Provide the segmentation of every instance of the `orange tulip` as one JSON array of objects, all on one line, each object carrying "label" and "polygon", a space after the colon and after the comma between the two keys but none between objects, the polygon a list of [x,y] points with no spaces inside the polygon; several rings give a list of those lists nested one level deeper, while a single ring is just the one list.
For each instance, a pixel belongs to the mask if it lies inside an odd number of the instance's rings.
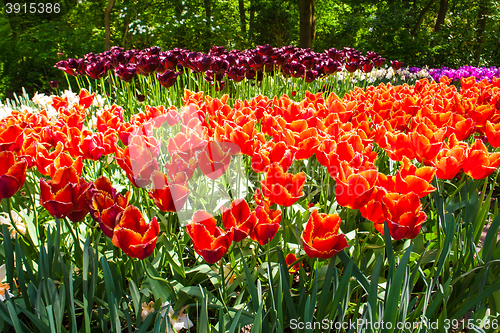
[{"label": "orange tulip", "polygon": [[0,152],[0,200],[5,199],[11,198],[24,184],[26,177],[27,162],[25,160],[17,161],[15,156],[13,152],[9,151]]},{"label": "orange tulip", "polygon": [[421,198],[437,189],[430,184],[436,172],[436,168],[426,166],[417,169],[405,155],[402,161],[403,162],[396,176],[396,188],[399,193],[406,194],[412,192],[416,193]]},{"label": "orange tulip", "polygon": [[337,185],[335,195],[339,205],[353,209],[358,209],[365,205],[369,201],[374,190],[374,186],[377,180],[378,174],[377,170],[367,170],[356,173],[352,169],[347,162],[343,161],[340,166],[340,170],[339,175],[336,179]]},{"label": "orange tulip", "polygon": [[247,202],[243,199],[237,199],[232,202],[229,208],[221,207],[222,215],[222,220],[225,230],[234,230],[234,235],[233,242],[239,242],[246,238],[250,233],[252,231],[253,227],[252,219],[250,219],[251,214],[250,209]]},{"label": "orange tulip", "polygon": [[[410,193],[402,195],[397,193],[387,193],[382,199],[385,220],[387,221],[391,237],[396,240],[404,239],[412,239],[416,237],[420,231],[421,226],[427,217],[425,212],[421,211],[422,205],[416,193]],[[383,234],[384,230],[383,224],[375,224],[376,229]]]},{"label": "orange tulip", "polygon": [[129,205],[119,216],[119,223],[115,226],[112,241],[114,245],[122,249],[125,254],[132,258],[144,259],[150,256],[153,252],[156,244],[160,229],[156,217],[148,224],[146,222],[140,211],[137,207]]},{"label": "orange tulip", "polygon": [[192,220],[186,227],[187,232],[192,240],[194,249],[198,254],[202,256],[207,263],[213,264],[219,261],[226,253],[233,239],[233,231],[231,230],[227,232],[216,226],[216,220],[206,211],[200,210],[194,213]]},{"label": "orange tulip", "polygon": [[97,222],[105,235],[110,238],[113,238],[114,229],[119,221],[119,215],[128,207],[131,194],[129,190],[124,196],[113,188],[109,179],[104,176],[101,176],[93,182],[94,186],[86,195],[91,217]]},{"label": "orange tulip", "polygon": [[261,245],[265,245],[271,241],[274,237],[279,229],[282,216],[281,211],[269,209],[264,206],[257,206],[256,210],[252,213],[250,219],[252,222],[253,227],[250,233],[250,237]]},{"label": "orange tulip", "polygon": [[304,195],[302,189],[306,179],[305,173],[299,173],[295,175],[284,173],[282,167],[277,163],[272,163],[267,170],[265,181],[261,181],[262,191],[263,195],[269,198],[271,202],[283,206],[292,206],[298,199]]},{"label": "orange tulip", "polygon": [[490,154],[485,146],[481,140],[476,139],[475,143],[469,148],[468,152],[463,164],[463,171],[473,179],[483,179],[488,176],[494,171],[495,171],[500,164],[500,152],[492,153]]},{"label": "orange tulip", "polygon": [[319,213],[314,209],[301,236],[304,250],[309,257],[314,258],[326,259],[330,258],[341,251],[348,246],[348,244],[344,234],[339,234],[339,231],[341,222],[340,217],[336,214],[327,215],[329,214]]},{"label": "orange tulip", "polygon": [[154,171],[151,178],[152,180],[152,191],[149,195],[160,210],[166,212],[179,212],[185,204],[188,198],[189,190],[184,185],[171,182],[169,182],[167,176],[158,171]]}]

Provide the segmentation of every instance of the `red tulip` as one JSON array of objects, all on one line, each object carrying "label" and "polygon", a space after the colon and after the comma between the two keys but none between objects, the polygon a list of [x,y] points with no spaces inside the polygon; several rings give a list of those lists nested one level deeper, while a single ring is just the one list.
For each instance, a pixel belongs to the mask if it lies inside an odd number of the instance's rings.
[{"label": "red tulip", "polygon": [[[363,217],[372,222],[376,225],[377,224],[383,224],[385,220],[384,215],[382,204],[382,199],[388,192],[386,189],[380,186],[375,186],[375,188],[370,199],[364,206],[360,208],[360,212]],[[382,174],[379,174],[379,179],[380,179]]]},{"label": "red tulip", "polygon": [[[412,239],[416,237],[420,231],[422,223],[427,219],[425,212],[421,211],[422,205],[417,194],[412,192],[404,195],[396,193],[389,193],[384,196],[382,200],[385,220],[387,221],[391,237],[396,240],[404,239]],[[376,229],[383,234],[384,224],[375,224]]]},{"label": "red tulip", "polygon": [[416,193],[421,198],[437,189],[430,184],[436,172],[436,168],[432,167],[422,167],[417,169],[406,156],[404,156],[402,162],[401,168],[398,170],[396,178],[396,188],[399,193],[406,194],[412,192]]},{"label": "red tulip", "polygon": [[40,178],[40,202],[42,206],[46,208],[53,217],[60,218],[67,217],[74,222],[79,222],[88,214],[88,206],[85,199],[88,191],[93,184],[85,182],[81,177],[80,179],[74,167],[69,167],[65,166],[57,170],[51,180],[46,181]]},{"label": "red tulip", "polygon": [[467,155],[468,146],[466,143],[460,142],[456,139],[455,134],[452,134],[444,148],[439,152],[432,162],[432,165],[437,169],[436,173],[436,177],[440,179],[451,179],[455,177],[458,173],[462,169],[463,163]]},{"label": "red tulip", "polygon": [[115,226],[112,241],[114,245],[122,249],[125,254],[132,258],[144,259],[150,256],[153,252],[155,248],[160,229],[156,217],[148,224],[146,222],[140,211],[137,207],[129,205],[119,216],[119,223]]},{"label": "red tulip", "polygon": [[16,158],[14,153],[10,151],[4,151],[0,153],[0,201],[5,198],[6,199],[11,198],[24,184],[26,177],[27,162],[24,160],[17,162]]},{"label": "red tulip", "polygon": [[275,143],[272,141],[268,141],[257,150],[253,154],[252,162],[251,167],[256,172],[265,172],[267,168],[270,164],[277,163],[282,167],[283,171],[287,171],[291,165],[293,161],[293,154],[284,142]]},{"label": "red tulip", "polygon": [[191,223],[187,225],[186,229],[193,242],[193,246],[195,251],[205,259],[206,263],[213,264],[219,261],[226,253],[233,239],[233,232],[231,231],[225,232],[220,228],[216,226],[216,220],[206,211],[198,210],[193,216]]},{"label": "red tulip", "polygon": [[221,207],[222,215],[222,220],[225,230],[234,230],[234,235],[233,242],[239,242],[246,238],[250,233],[252,231],[253,227],[252,219],[250,219],[250,209],[247,202],[243,199],[237,199],[232,202],[229,208]]},{"label": "red tulip", "polygon": [[131,194],[128,190],[124,196],[118,192],[112,186],[111,182],[104,176],[102,176],[93,182],[94,188],[87,192],[87,198],[90,214],[93,219],[98,222],[101,229],[107,237],[112,238],[115,226],[119,223],[118,216],[128,207]]},{"label": "red tulip", "polygon": [[198,156],[200,170],[208,177],[214,181],[224,174],[229,167],[232,155],[239,153],[239,148],[237,145],[230,142],[221,142],[209,141],[207,144]]},{"label": "red tulip", "polygon": [[0,151],[13,151],[17,152],[21,149],[23,141],[23,129],[17,124],[6,124],[0,123]]},{"label": "red tulip", "polygon": [[339,234],[339,230],[341,221],[339,216],[336,214],[327,215],[329,214],[319,213],[314,209],[301,236],[303,247],[307,255],[312,258],[328,259],[341,251],[348,246],[348,244],[344,234]]},{"label": "red tulip", "polygon": [[135,187],[145,187],[151,183],[151,177],[154,171],[158,170],[158,164],[155,158],[153,150],[146,146],[132,143],[123,150],[117,147],[116,155],[116,159],[119,166],[125,171],[128,178]]},{"label": "red tulip", "polygon": [[277,163],[273,163],[269,167],[266,174],[266,179],[261,182],[263,195],[269,198],[271,202],[283,206],[292,206],[298,199],[304,195],[302,189],[306,179],[305,173],[299,173],[295,175],[283,172],[283,168]]},{"label": "red tulip", "polygon": [[[289,253],[285,258],[285,259],[287,266],[289,266],[296,261],[297,261],[297,258],[295,254],[293,253]],[[292,274],[293,274],[299,271],[300,266],[300,262],[297,262],[295,265],[289,268],[289,273]]]},{"label": "red tulip", "polygon": [[353,209],[358,209],[365,205],[370,200],[378,174],[378,170],[367,170],[356,173],[353,170],[345,160],[341,162],[339,175],[336,179],[337,185],[335,195],[339,205]]},{"label": "red tulip", "polygon": [[149,195],[160,210],[166,212],[179,212],[185,204],[188,198],[189,190],[184,185],[173,182],[169,182],[167,176],[158,171],[154,171],[151,178],[152,182],[152,191]]},{"label": "red tulip", "polygon": [[251,219],[253,226],[250,236],[253,240],[258,242],[260,245],[264,245],[268,243],[273,239],[277,232],[280,226],[280,222],[282,217],[281,211],[269,209],[262,206],[257,206],[256,210],[252,212]]},{"label": "red tulip", "polygon": [[470,147],[467,156],[464,161],[463,166],[463,171],[473,179],[483,179],[488,176],[494,171],[495,171],[500,164],[500,152],[492,153],[490,154],[485,146],[481,140],[476,139],[475,143]]},{"label": "red tulip", "polygon": [[90,94],[86,89],[81,89],[81,90],[78,96],[79,98],[79,105],[83,107],[85,109],[91,106],[95,97],[95,92],[94,94]]},{"label": "red tulip", "polygon": [[492,146],[496,148],[500,147],[500,123],[497,123],[493,125],[490,121],[486,121],[486,128],[485,130],[488,141]]}]

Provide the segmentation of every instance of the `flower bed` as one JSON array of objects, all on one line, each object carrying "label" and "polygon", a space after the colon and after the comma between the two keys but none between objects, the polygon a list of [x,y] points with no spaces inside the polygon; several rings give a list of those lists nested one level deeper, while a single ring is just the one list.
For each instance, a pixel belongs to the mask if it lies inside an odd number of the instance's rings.
[{"label": "flower bed", "polygon": [[88,331],[99,326],[118,333],[125,328],[159,332],[174,329],[233,331],[249,324],[261,332],[301,330],[300,323],[317,331],[333,328],[336,323],[357,322],[356,331],[367,330],[356,321],[384,323],[410,331],[417,325],[445,327],[447,319],[463,326],[466,314],[493,329],[498,315],[499,275],[498,215],[496,180],[500,157],[500,79],[477,82],[474,78],[462,79],[460,91],[444,77],[439,82],[419,81],[414,85],[382,85],[351,89],[344,97],[307,92],[301,101],[293,101],[287,95],[230,101],[227,95],[217,98],[187,90],[182,95],[183,106],[146,106],[139,112],[113,105],[102,108],[95,106],[95,95],[83,90],[75,98],[55,96],[46,101],[55,114],[46,110],[14,112],[0,120],[0,199],[10,225],[3,227],[3,254],[6,273],[5,302],[0,303],[2,326],[34,331],[56,329]]}]

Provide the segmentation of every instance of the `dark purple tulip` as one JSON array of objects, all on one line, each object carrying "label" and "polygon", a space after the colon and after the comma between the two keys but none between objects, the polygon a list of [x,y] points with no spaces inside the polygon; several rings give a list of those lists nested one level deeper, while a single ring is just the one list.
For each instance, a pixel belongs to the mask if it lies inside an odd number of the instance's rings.
[{"label": "dark purple tulip", "polygon": [[335,72],[337,72],[341,71],[342,67],[341,63],[339,61],[335,61],[331,59],[328,59],[323,65],[323,70],[325,74],[325,75],[329,75]]},{"label": "dark purple tulip", "polygon": [[162,47],[156,46],[148,48],[147,48],[142,51],[148,55],[159,55]]},{"label": "dark purple tulip", "polygon": [[307,68],[311,68],[311,64],[314,58],[313,55],[309,54],[307,55],[301,56],[299,61]]},{"label": "dark purple tulip", "polygon": [[158,55],[151,55],[145,54],[137,58],[137,69],[140,75],[148,75],[156,70],[160,64]]},{"label": "dark purple tulip", "polygon": [[227,53],[227,52],[223,46],[213,46],[210,50],[208,54],[210,56],[215,56],[219,57]]},{"label": "dark purple tulip", "polygon": [[275,66],[274,62],[270,57],[266,57],[264,60],[264,64],[263,68],[264,72],[269,73],[270,73],[274,72],[275,68]]},{"label": "dark purple tulip", "polygon": [[262,46],[260,45],[256,46],[256,49],[257,53],[263,56],[272,56],[274,53],[274,49],[268,44]]},{"label": "dark purple tulip", "polygon": [[262,70],[264,65],[262,56],[259,54],[254,54],[249,57],[247,57],[247,60],[250,67],[256,71],[260,71]]},{"label": "dark purple tulip", "polygon": [[290,64],[290,70],[291,68],[290,74],[292,77],[297,78],[302,78],[304,75],[306,68],[303,64],[295,60],[293,60]]},{"label": "dark purple tulip", "polygon": [[137,70],[134,65],[135,64],[130,64],[127,66],[120,64],[119,66],[114,69],[115,73],[115,76],[119,77],[122,81],[128,82],[131,81],[137,72]]},{"label": "dark purple tulip", "polygon": [[80,75],[85,75],[85,64],[83,59],[75,59],[71,58],[65,61],[59,61],[55,66],[59,69],[64,71],[68,74],[73,76]]},{"label": "dark purple tulip", "polygon": [[333,60],[335,61],[339,61],[343,60],[344,55],[343,52],[334,48],[330,48],[327,52],[329,57]]},{"label": "dark purple tulip", "polygon": [[136,98],[137,98],[138,101],[142,103],[143,101],[144,103],[145,97],[145,96],[141,94],[137,94]]},{"label": "dark purple tulip", "polygon": [[256,71],[251,68],[249,69],[247,69],[245,73],[245,76],[247,80],[255,80],[256,72]]},{"label": "dark purple tulip", "polygon": [[168,88],[174,85],[177,79],[177,77],[182,73],[180,72],[175,72],[171,70],[166,70],[163,74],[157,73],[157,78],[162,86],[166,88]]},{"label": "dark purple tulip", "polygon": [[49,84],[52,89],[57,89],[59,86],[59,81],[55,80],[51,81],[50,80]]},{"label": "dark purple tulip", "polygon": [[375,52],[369,51],[368,50],[367,55],[366,57],[371,60],[372,60],[379,57],[379,54]]},{"label": "dark purple tulip", "polygon": [[124,64],[127,62],[128,62],[123,52],[118,53],[117,51],[116,53],[112,53],[110,56],[110,61],[113,68],[115,68],[119,67],[120,64]]},{"label": "dark purple tulip", "polygon": [[225,72],[229,69],[229,65],[228,61],[218,57],[214,57],[213,59],[212,57],[212,62],[210,66],[210,70],[217,74],[222,74],[223,76]]},{"label": "dark purple tulip", "polygon": [[215,72],[211,70],[209,70],[205,72],[205,80],[209,82],[220,81],[224,78],[225,72]]},{"label": "dark purple tulip", "polygon": [[361,63],[358,61],[349,61],[345,63],[345,68],[348,72],[352,73],[359,69],[361,67]]},{"label": "dark purple tulip", "polygon": [[233,67],[230,67],[227,73],[227,74],[231,80],[235,81],[233,82],[238,82],[242,81],[245,77],[245,68],[241,67],[231,66]]},{"label": "dark purple tulip", "polygon": [[372,60],[374,64],[374,66],[378,68],[380,67],[385,63],[386,59],[381,57],[377,57],[379,58],[376,58]]},{"label": "dark purple tulip", "polygon": [[204,72],[210,69],[211,66],[213,61],[212,62],[212,58],[210,56],[202,55],[202,56],[198,58],[196,62],[196,66],[198,70],[198,72]]},{"label": "dark purple tulip", "polygon": [[374,66],[372,62],[370,60],[366,60],[363,64],[362,66],[362,70],[364,73],[368,73],[371,72]]},{"label": "dark purple tulip", "polygon": [[107,72],[111,66],[111,63],[108,61],[101,60],[88,64],[86,68],[86,74],[90,76],[91,78],[95,79],[99,79],[103,77],[107,74]]},{"label": "dark purple tulip", "polygon": [[162,59],[162,65],[163,65],[165,69],[172,70],[174,70],[176,67],[178,63],[178,61],[177,57],[174,53],[170,51],[165,51],[167,52],[164,52],[162,57],[159,58]]},{"label": "dark purple tulip", "polygon": [[305,73],[304,78],[305,82],[310,83],[314,81],[318,76],[318,72],[314,70],[306,70]]},{"label": "dark purple tulip", "polygon": [[402,67],[404,63],[400,61],[391,61],[391,66],[395,72],[396,71],[399,70],[401,67],[402,69]]}]

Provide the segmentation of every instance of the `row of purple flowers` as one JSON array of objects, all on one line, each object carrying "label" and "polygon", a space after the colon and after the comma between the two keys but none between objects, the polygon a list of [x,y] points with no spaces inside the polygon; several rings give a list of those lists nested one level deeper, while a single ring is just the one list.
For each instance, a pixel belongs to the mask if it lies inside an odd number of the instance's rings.
[{"label": "row of purple flowers", "polygon": [[[441,77],[445,76],[449,78],[453,81],[460,81],[461,78],[475,77],[477,81],[481,81],[485,79],[491,82],[494,77],[500,77],[500,67],[482,67],[464,66],[457,69],[454,69],[447,67],[428,69],[428,74],[433,80],[438,81]],[[408,69],[410,73],[415,73],[419,72],[424,69],[417,67],[411,67]]]},{"label": "row of purple flowers", "polygon": [[[381,67],[387,60],[375,52],[367,52],[366,55],[355,49],[346,47],[340,50],[333,48],[321,53],[314,52],[310,49],[304,49],[291,46],[276,48],[269,45],[264,45],[248,50],[227,50],[223,47],[214,46],[207,54],[176,48],[172,50],[162,51],[160,47],[153,47],[142,50],[125,50],[119,47],[114,47],[109,50],[99,54],[90,53],[79,59],[72,58],[58,62],[55,66],[72,76],[87,75],[94,79],[101,79],[113,70],[115,76],[126,82],[130,81],[137,75],[149,75],[155,73],[162,86],[169,87],[175,83],[177,76],[187,69],[197,73],[204,73],[207,81],[221,83],[226,75],[232,81],[239,82],[244,79],[251,80],[262,80],[264,73],[280,73],[287,77],[302,78],[307,82],[311,82],[321,77],[345,70],[352,72],[360,70],[368,74],[375,67]],[[391,65],[394,70],[400,69],[404,64],[399,61],[391,61]]]}]

